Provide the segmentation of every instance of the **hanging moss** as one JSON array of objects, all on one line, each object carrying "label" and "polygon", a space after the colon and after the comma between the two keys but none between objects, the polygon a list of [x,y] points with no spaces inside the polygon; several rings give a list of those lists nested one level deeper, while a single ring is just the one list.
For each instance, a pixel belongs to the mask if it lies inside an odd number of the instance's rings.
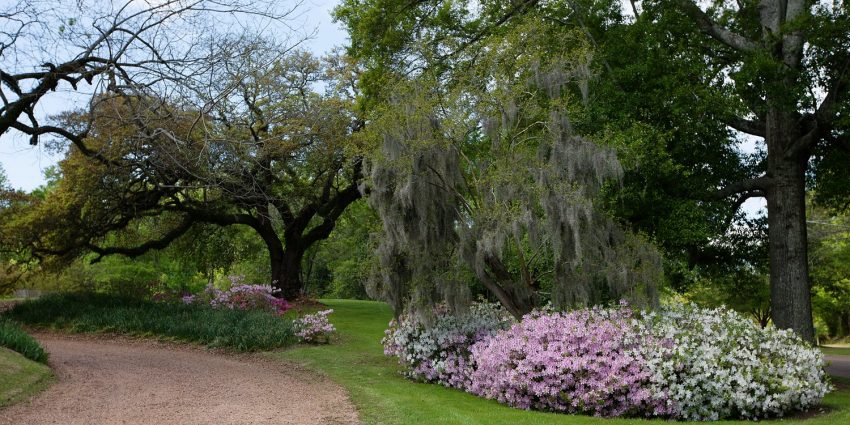
[{"label": "hanging moss", "polygon": [[523,30],[486,46],[469,72],[449,86],[439,75],[424,73],[414,80],[399,84],[394,101],[377,116],[374,127],[380,130],[368,174],[369,202],[377,210],[383,224],[383,236],[378,255],[380,264],[370,292],[389,301],[398,313],[407,305],[416,310],[442,300],[459,310],[469,301],[469,288],[454,277],[468,270],[512,313],[518,316],[549,300],[557,308],[588,305],[625,298],[639,305],[656,303],[655,283],[660,280],[660,256],[651,244],[624,228],[595,204],[605,185],[618,185],[624,173],[613,149],[574,134],[568,111],[588,100],[588,81],[594,76],[592,56],[580,42],[573,53],[557,55],[525,50],[513,57],[511,47],[533,45],[526,39],[535,33]]}]

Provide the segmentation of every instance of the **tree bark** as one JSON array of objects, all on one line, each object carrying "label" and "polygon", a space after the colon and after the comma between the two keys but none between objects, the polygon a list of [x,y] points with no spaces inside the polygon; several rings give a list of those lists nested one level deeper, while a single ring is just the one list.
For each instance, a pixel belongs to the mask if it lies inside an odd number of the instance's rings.
[{"label": "tree bark", "polygon": [[805,208],[805,175],[807,167],[808,151],[786,156],[790,146],[802,136],[795,114],[770,111],[768,115],[766,142],[768,146],[768,174],[773,182],[766,189],[770,262],[771,305],[773,323],[779,328],[792,329],[804,340],[814,343],[814,332],[811,305],[811,288],[808,270],[806,215]]},{"label": "tree bark", "polygon": [[288,300],[294,300],[301,296],[303,291],[304,283],[301,277],[303,255],[305,251],[296,249],[287,249],[280,252],[278,256],[272,255],[271,259],[272,277],[272,285],[281,291],[279,295]]},{"label": "tree bark", "polygon": [[489,256],[484,259],[489,270],[482,270],[482,273],[478,273],[478,277],[487,289],[494,295],[510,314],[518,320],[521,320],[523,316],[531,312],[535,305],[534,294],[528,287],[522,287],[499,259]]}]

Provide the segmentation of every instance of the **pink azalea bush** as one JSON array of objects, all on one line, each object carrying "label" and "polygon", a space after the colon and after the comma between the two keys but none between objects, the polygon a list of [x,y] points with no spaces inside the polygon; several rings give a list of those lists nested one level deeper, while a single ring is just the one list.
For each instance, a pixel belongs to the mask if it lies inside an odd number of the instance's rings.
[{"label": "pink azalea bush", "polygon": [[334,310],[328,309],[313,314],[309,314],[299,318],[294,321],[295,333],[303,342],[314,343],[327,343],[336,331],[334,325],[330,323],[328,317]]},{"label": "pink azalea bush", "polygon": [[591,308],[568,312],[536,311],[506,329],[506,323],[480,313],[494,307],[478,308],[478,319],[438,314],[436,321],[428,326],[403,316],[400,322],[392,322],[384,341],[385,353],[398,357],[408,377],[454,387],[519,408],[609,416],[658,417],[682,420],[714,420],[730,418],[758,419],[782,416],[791,411],[802,410],[818,404],[830,389],[821,353],[787,330],[763,329],[739,314],[727,309],[704,309],[691,305],[670,306],[657,312],[637,312],[622,304],[615,308]]},{"label": "pink azalea bush", "polygon": [[243,276],[229,276],[231,287],[226,290],[221,290],[209,284],[202,293],[195,295],[185,295],[182,299],[185,304],[201,303],[207,304],[214,308],[223,308],[241,310],[249,310],[256,309],[267,310],[281,315],[290,308],[289,302],[274,295],[280,291],[269,285],[245,284]]},{"label": "pink azalea bush", "polygon": [[472,346],[470,350],[477,367],[472,374],[470,392],[519,408],[574,413],[583,413],[601,416],[669,416],[671,410],[666,392],[652,389],[651,371],[646,365],[644,347],[660,345],[660,341],[654,338],[637,335],[631,332],[634,313],[629,308],[622,307],[615,309],[584,309],[566,313],[554,312],[534,312],[506,331]]},{"label": "pink azalea bush", "polygon": [[497,331],[508,327],[512,322],[512,317],[495,303],[476,303],[464,314],[456,316],[451,314],[445,305],[439,305],[434,308],[432,320],[428,323],[414,315],[408,314],[402,315],[399,320],[393,320],[382,341],[385,354],[398,357],[399,361],[405,368],[406,376],[415,380],[435,383],[454,388],[467,389],[471,384],[473,366],[470,360],[469,347],[480,340],[491,337]]}]

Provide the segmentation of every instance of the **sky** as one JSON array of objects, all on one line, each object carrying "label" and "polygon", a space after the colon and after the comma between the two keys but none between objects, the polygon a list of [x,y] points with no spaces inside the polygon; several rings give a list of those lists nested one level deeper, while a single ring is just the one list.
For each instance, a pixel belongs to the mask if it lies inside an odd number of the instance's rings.
[{"label": "sky", "polygon": [[[45,168],[54,165],[62,158],[62,154],[50,152],[41,144],[37,146],[30,146],[27,138],[17,133],[8,132],[0,137],[0,161],[13,188],[29,191],[45,183],[43,172]],[[302,8],[304,28],[309,31],[315,29],[315,36],[305,42],[304,47],[319,55],[327,52],[336,46],[341,46],[347,44],[347,36],[338,23],[333,22],[330,13],[340,0],[305,0]],[[54,93],[37,106],[37,114],[41,119],[65,110],[73,109],[75,103],[79,101],[79,97],[70,92]],[[765,205],[764,198],[752,198],[741,207],[751,216],[761,213]],[[756,143],[752,142],[741,147],[745,151],[752,151]]]}]

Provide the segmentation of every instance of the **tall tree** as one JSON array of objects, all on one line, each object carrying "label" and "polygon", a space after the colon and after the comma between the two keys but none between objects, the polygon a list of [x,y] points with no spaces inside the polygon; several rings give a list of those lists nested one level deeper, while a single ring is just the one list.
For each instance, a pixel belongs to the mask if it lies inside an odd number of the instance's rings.
[{"label": "tall tree", "polygon": [[[167,97],[112,95],[97,100],[97,107],[90,112],[66,114],[63,127],[92,126],[83,142],[99,152],[104,161],[95,160],[74,147],[61,164],[63,179],[44,199],[33,199],[30,207],[15,213],[3,224],[6,234],[16,236],[15,243],[40,256],[69,259],[89,251],[102,256],[119,254],[134,257],[169,245],[199,224],[249,226],[267,245],[271,268],[270,281],[288,298],[298,297],[303,287],[301,276],[302,259],[307,249],[330,234],[344,209],[359,197],[360,161],[350,154],[352,134],[363,124],[351,113],[343,84],[328,76],[341,73],[304,52],[279,53],[267,45],[241,44],[239,59],[209,71],[206,85],[173,103]],[[155,231],[144,240],[122,233],[143,221]],[[319,82],[328,86],[326,95],[316,92]]]},{"label": "tall tree", "polygon": [[636,302],[654,302],[658,268],[658,253],[641,238],[624,229],[599,206],[599,194],[618,183],[623,171],[613,149],[580,136],[573,128],[570,116],[583,110],[582,101],[586,98],[592,52],[586,37],[579,31],[561,32],[558,27],[529,19],[480,43],[475,51],[463,55],[465,73],[445,79],[439,67],[430,68],[409,79],[402,77],[388,86],[393,97],[375,110],[370,132],[377,133],[377,151],[369,168],[369,200],[383,221],[384,237],[378,249],[382,275],[380,292],[398,311],[408,303],[417,308],[443,298],[457,308],[470,299],[463,273],[472,274],[508,311],[518,318],[547,301],[560,308],[628,298]]},{"label": "tall tree", "polygon": [[806,340],[814,341],[807,246],[806,211],[806,173],[822,171],[809,165],[816,154],[828,156],[834,151],[850,148],[847,129],[840,121],[850,110],[850,10],[844,5],[798,0],[764,0],[757,2],[742,2],[732,7],[717,6],[705,11],[690,0],[679,0],[678,6],[706,36],[704,48],[725,59],[715,68],[719,75],[729,75],[713,82],[719,90],[728,89],[741,106],[739,113],[729,116],[725,122],[737,130],[763,139],[766,149],[760,176],[726,185],[717,194],[722,197],[732,196],[740,199],[753,196],[763,196],[767,199],[772,319],[778,327],[793,329]]},{"label": "tall tree", "polygon": [[[665,143],[680,146],[668,156],[680,169],[673,173],[694,187],[664,194],[667,199],[692,197],[693,208],[707,212],[703,217],[713,223],[696,239],[711,247],[711,232],[719,232],[748,197],[767,197],[768,209],[772,317],[776,326],[791,328],[810,341],[813,337],[806,245],[805,190],[807,175],[821,188],[818,195],[837,202],[847,199],[846,168],[838,166],[847,155],[848,72],[850,25],[846,3],[780,0],[697,3],[688,0],[631,2],[634,18],[625,17],[621,2],[605,0],[579,0],[564,2],[461,2],[425,1],[411,6],[395,0],[349,0],[337,11],[352,33],[352,51],[368,59],[370,71],[365,80],[377,94],[381,80],[395,72],[415,70],[427,57],[439,59],[440,66],[462,72],[455,59],[483,40],[506,29],[521,16],[530,15],[562,25],[564,29],[581,28],[597,47],[600,82],[609,81],[611,89],[590,100],[601,107],[583,123],[602,130],[606,119],[648,123],[651,132],[675,139]],[[736,136],[727,127],[764,139],[764,150],[751,157],[734,151]],[[648,182],[659,181],[652,171],[634,174]],[[652,227],[655,238],[663,237],[665,230],[656,223]],[[644,80],[631,79],[628,74],[637,70]],[[623,112],[624,106],[644,108]],[[705,256],[704,248],[690,258]],[[714,205],[725,204],[719,215]]]}]

